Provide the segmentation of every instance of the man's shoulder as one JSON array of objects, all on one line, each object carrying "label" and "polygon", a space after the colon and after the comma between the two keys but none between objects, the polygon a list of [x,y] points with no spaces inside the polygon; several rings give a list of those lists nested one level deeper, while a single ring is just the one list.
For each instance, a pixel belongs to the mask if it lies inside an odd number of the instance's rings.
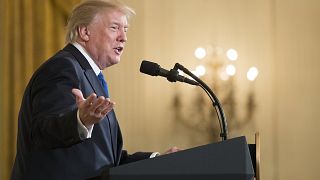
[{"label": "man's shoulder", "polygon": [[58,52],[43,63],[39,68],[39,70],[44,69],[51,70],[49,69],[53,70],[56,68],[60,68],[55,70],[57,70],[66,68],[75,67],[80,67],[78,62],[76,59],[70,52],[61,50]]}]

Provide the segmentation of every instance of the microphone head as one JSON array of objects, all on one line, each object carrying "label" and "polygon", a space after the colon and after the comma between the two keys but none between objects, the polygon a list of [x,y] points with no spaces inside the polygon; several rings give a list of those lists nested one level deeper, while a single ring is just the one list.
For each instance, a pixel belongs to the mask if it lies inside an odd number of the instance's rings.
[{"label": "microphone head", "polygon": [[151,62],[149,61],[143,60],[140,66],[140,72],[153,76],[158,76],[159,74],[160,69],[160,65],[159,65],[156,63]]}]

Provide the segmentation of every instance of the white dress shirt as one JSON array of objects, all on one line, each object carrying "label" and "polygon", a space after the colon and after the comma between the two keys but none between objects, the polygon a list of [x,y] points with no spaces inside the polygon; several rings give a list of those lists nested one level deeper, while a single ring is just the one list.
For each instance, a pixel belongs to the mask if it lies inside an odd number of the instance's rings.
[{"label": "white dress shirt", "polygon": [[[87,128],[88,127],[84,126],[80,119],[79,114],[79,110],[77,111],[78,127],[78,131],[81,139],[91,138],[92,132],[94,125],[91,126]],[[87,60],[94,71],[97,77],[101,71],[98,66],[97,66],[93,60],[82,46],[76,42],[72,43],[81,53],[86,59]]]}]

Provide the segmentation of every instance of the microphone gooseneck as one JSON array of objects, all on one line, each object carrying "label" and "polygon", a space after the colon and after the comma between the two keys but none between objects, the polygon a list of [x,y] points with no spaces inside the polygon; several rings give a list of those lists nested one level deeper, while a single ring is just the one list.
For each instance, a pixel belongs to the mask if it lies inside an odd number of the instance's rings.
[{"label": "microphone gooseneck", "polygon": [[180,64],[178,63],[176,63],[174,67],[174,69],[180,70],[187,74],[191,77],[196,81],[198,82],[200,87],[204,90],[211,100],[213,105],[215,109],[219,120],[220,128],[221,131],[220,136],[222,139],[223,140],[227,140],[228,136],[228,132],[227,123],[225,116],[224,111],[220,102],[216,95],[214,93],[201,79],[196,76],[186,68]]},{"label": "microphone gooseneck", "polygon": [[[168,81],[173,82],[174,82],[178,81],[187,83],[193,85],[199,86],[204,90],[211,100],[217,114],[219,120],[220,128],[221,131],[220,136],[223,140],[227,140],[228,133],[227,124],[227,123],[223,109],[217,97],[211,89],[200,79],[183,66],[178,63],[175,64],[174,68],[169,71],[164,69],[159,65],[155,63],[149,61],[143,60],[140,67],[140,72],[153,76],[161,76],[166,77]],[[186,77],[179,75],[178,69],[182,71],[194,79],[192,80]]]}]

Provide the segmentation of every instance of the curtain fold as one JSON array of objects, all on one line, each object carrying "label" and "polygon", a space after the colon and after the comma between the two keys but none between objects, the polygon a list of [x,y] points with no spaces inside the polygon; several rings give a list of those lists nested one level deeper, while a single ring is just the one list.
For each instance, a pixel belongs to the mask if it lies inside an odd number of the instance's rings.
[{"label": "curtain fold", "polygon": [[0,5],[0,20],[1,24],[0,33],[0,74],[1,72],[0,81],[0,146],[0,179],[9,179],[16,151],[16,139],[18,123],[18,114],[24,90],[35,69],[49,57],[64,46],[64,29],[68,15],[71,10],[73,5],[81,0],[49,0],[45,1],[41,0],[1,0]]}]

